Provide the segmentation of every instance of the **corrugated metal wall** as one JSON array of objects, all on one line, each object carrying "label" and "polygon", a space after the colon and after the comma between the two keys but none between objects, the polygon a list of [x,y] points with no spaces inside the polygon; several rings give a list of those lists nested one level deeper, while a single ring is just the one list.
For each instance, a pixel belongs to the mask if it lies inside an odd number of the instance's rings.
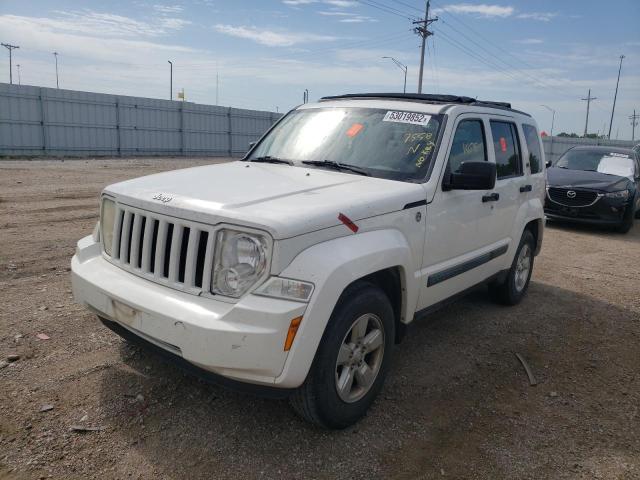
[{"label": "corrugated metal wall", "polygon": [[582,138],[560,137],[554,136],[552,141],[550,137],[543,137],[543,142],[546,160],[550,160],[554,162],[565,152],[569,149],[576,146],[595,145],[614,146],[624,148],[632,148],[637,142],[622,140],[593,139],[587,138]]},{"label": "corrugated metal wall", "polygon": [[0,156],[79,156],[188,155],[241,156],[247,151],[248,143],[257,139],[280,117],[280,113],[204,105],[184,102],[27,86],[12,85],[0,83]]}]

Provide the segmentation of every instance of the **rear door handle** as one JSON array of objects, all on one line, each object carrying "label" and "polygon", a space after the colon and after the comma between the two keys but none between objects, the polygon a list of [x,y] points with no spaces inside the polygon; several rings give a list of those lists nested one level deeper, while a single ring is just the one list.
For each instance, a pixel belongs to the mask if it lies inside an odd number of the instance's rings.
[{"label": "rear door handle", "polygon": [[494,192],[494,193],[489,194],[485,195],[482,196],[482,202],[484,203],[494,201],[498,201],[499,199],[499,194]]},{"label": "rear door handle", "polygon": [[525,185],[520,187],[520,191],[521,193],[530,192],[532,191],[532,185]]}]

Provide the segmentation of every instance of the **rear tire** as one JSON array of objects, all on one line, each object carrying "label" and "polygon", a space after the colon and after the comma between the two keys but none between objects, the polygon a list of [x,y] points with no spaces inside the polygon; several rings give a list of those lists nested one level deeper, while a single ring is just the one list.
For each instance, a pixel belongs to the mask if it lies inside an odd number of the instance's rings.
[{"label": "rear tire", "polygon": [[357,282],[343,292],[332,314],[305,382],[290,397],[291,406],[303,419],[320,426],[331,429],[341,429],[353,424],[363,417],[381,389],[388,370],[395,337],[394,313],[389,299],[379,287],[367,282]]},{"label": "rear tire", "polygon": [[489,290],[493,299],[498,302],[507,305],[515,305],[520,302],[527,292],[533,268],[534,262],[535,240],[531,232],[527,229],[523,233],[511,266],[504,281],[498,283],[494,282],[489,285]]}]

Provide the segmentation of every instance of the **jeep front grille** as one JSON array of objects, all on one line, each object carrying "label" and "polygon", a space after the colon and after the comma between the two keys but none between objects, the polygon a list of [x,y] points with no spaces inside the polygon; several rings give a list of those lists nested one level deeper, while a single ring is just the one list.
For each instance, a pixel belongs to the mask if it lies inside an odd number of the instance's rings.
[{"label": "jeep front grille", "polygon": [[555,187],[549,187],[547,190],[548,197],[554,202],[565,206],[574,207],[584,207],[592,205],[597,201],[600,196],[597,192],[585,190]]},{"label": "jeep front grille", "polygon": [[116,212],[111,261],[120,267],[140,276],[174,288],[191,292],[209,291],[212,265],[214,233],[214,228],[207,225],[165,216],[119,204]]}]

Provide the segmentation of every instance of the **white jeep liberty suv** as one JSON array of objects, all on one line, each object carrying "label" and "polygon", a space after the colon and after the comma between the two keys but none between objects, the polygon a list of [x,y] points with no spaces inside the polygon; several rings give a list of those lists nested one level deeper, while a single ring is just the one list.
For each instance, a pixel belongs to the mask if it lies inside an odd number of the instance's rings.
[{"label": "white jeep liberty suv", "polygon": [[309,421],[330,428],[343,428],[362,417],[380,390],[390,366],[391,353],[412,320],[466,290],[487,282],[490,294],[505,304],[517,304],[527,291],[535,256],[540,251],[544,225],[545,160],[536,123],[530,116],[502,103],[455,96],[406,94],[355,94],[328,98],[296,108],[283,117],[239,161],[156,174],[111,185],[102,192],[100,222],[92,235],[80,240],[71,266],[74,297],[120,335],[143,343],[207,378],[264,394],[289,397],[295,410]]}]

